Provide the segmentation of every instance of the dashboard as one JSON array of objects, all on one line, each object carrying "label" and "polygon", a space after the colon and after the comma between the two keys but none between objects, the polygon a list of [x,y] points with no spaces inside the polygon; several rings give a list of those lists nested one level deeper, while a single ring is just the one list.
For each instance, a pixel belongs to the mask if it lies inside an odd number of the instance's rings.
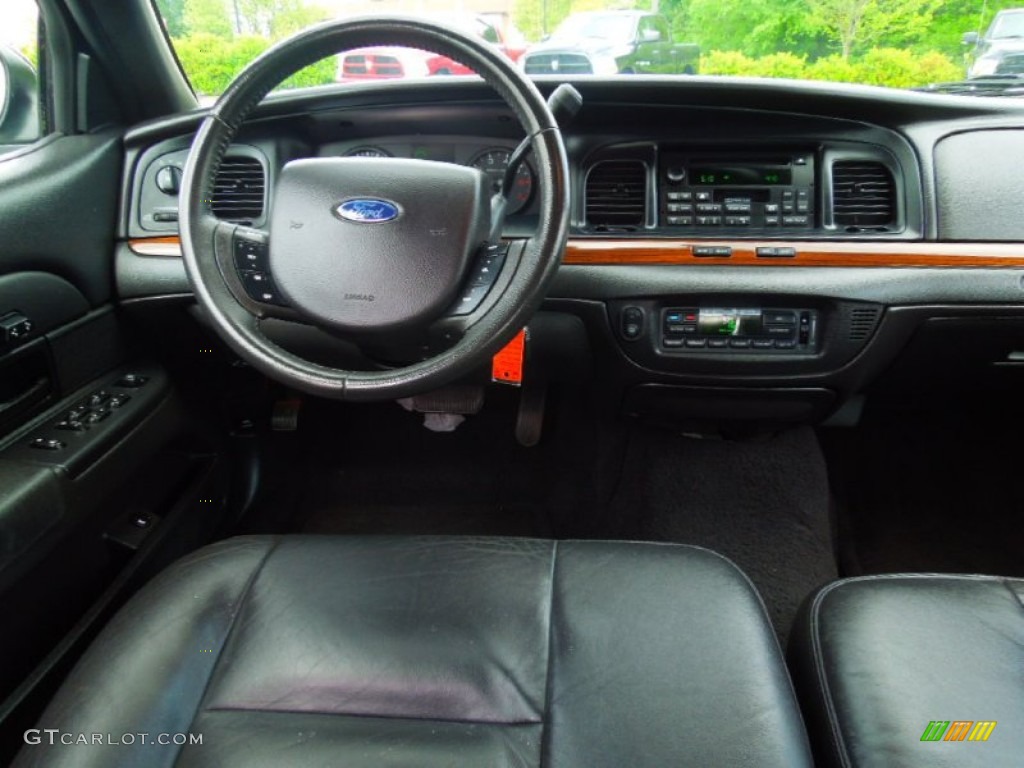
[{"label": "dashboard", "polygon": [[[1024,296],[1024,219],[1016,211],[1023,184],[1005,158],[1024,154],[1024,108],[1012,102],[841,86],[687,78],[639,78],[577,82],[585,107],[564,134],[570,158],[571,232],[563,263],[534,334],[550,352],[548,375],[611,380],[617,404],[631,411],[823,418],[875,382],[899,360],[929,352],[921,372],[939,359],[964,382],[1016,381]],[[276,174],[292,158],[361,156],[416,158],[475,166],[497,181],[522,135],[510,112],[479,82],[363,84],[315,95],[289,95],[268,99],[228,153],[215,195],[214,213],[242,225],[264,226],[271,208]],[[178,256],[176,183],[200,114],[140,126],[128,135],[117,280],[125,304],[188,299],[189,289]],[[505,237],[527,237],[536,224],[534,169],[527,163],[518,174]],[[962,357],[935,341],[952,327],[977,338],[973,353]]]}]

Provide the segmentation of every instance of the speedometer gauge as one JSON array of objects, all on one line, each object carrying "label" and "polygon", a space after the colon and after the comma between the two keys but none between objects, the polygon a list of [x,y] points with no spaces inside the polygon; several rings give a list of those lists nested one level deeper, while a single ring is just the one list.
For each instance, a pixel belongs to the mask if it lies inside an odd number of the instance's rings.
[{"label": "speedometer gauge", "polygon": [[380,147],[372,146],[361,146],[353,149],[345,153],[346,157],[385,158],[393,156],[388,152]]},{"label": "speedometer gauge", "polygon": [[[499,191],[511,154],[509,150],[501,148],[496,148],[485,151],[477,156],[471,161],[470,165],[485,172],[492,182],[492,191]],[[518,213],[529,203],[532,193],[534,178],[533,171],[525,160],[519,167],[510,193],[506,211],[508,215]]]}]

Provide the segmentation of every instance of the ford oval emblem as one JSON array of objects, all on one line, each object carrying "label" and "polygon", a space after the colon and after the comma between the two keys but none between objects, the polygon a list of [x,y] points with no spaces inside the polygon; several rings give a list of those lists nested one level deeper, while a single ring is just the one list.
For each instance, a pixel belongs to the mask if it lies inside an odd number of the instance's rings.
[{"label": "ford oval emblem", "polygon": [[340,218],[357,223],[381,223],[393,220],[399,216],[400,210],[396,204],[385,200],[373,198],[358,198],[344,201],[335,208],[335,212]]}]

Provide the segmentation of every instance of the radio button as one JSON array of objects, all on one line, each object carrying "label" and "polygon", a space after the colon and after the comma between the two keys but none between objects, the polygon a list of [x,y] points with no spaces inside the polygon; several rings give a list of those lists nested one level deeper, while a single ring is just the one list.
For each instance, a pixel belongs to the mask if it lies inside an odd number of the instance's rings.
[{"label": "radio button", "polygon": [[725,226],[740,227],[749,226],[752,218],[748,216],[727,216],[725,219]]},{"label": "radio button", "polygon": [[695,197],[696,201],[701,202],[708,202],[712,201],[712,193],[707,191],[700,191],[695,193]]},{"label": "radio button", "polygon": [[779,226],[780,220],[778,216],[765,216],[765,227],[775,227]]},{"label": "radio button", "polygon": [[674,324],[672,325],[667,325],[665,329],[667,333],[678,334],[696,334],[697,330],[697,325],[682,325]]},{"label": "radio button", "polygon": [[763,208],[765,215],[774,215],[780,213],[780,208],[778,204],[772,203],[766,203]]},{"label": "radio button", "polygon": [[677,338],[665,337],[662,341],[664,347],[669,348],[678,348],[683,347],[684,343],[684,339]]},{"label": "radio button", "polygon": [[790,215],[788,216],[782,216],[782,222],[783,226],[809,226],[809,217],[806,215]]},{"label": "radio button", "polygon": [[796,203],[796,209],[798,213],[808,213],[810,209],[810,202],[808,190],[800,190],[797,192]]},{"label": "radio button", "polygon": [[722,204],[716,203],[698,203],[696,206],[697,213],[722,213]]},{"label": "radio button", "polygon": [[708,348],[725,348],[728,344],[728,340],[723,338],[713,338],[708,340]]},{"label": "radio button", "polygon": [[752,347],[756,349],[770,349],[774,347],[774,341],[770,339],[754,339],[752,342]]},{"label": "radio button", "polygon": [[721,216],[696,216],[696,224],[699,226],[720,226],[722,221]]},{"label": "radio button", "polygon": [[735,348],[749,348],[751,345],[751,340],[744,338],[734,338],[729,340],[730,347]]},{"label": "radio button", "polygon": [[667,223],[672,226],[693,226],[693,216],[667,216]]},{"label": "radio button", "polygon": [[693,205],[684,203],[668,203],[667,209],[669,213],[693,213]]},{"label": "radio button", "polygon": [[776,311],[764,311],[763,318],[764,323],[774,325],[786,325],[793,326],[796,322],[796,317],[792,312]]},{"label": "radio button", "polygon": [[751,205],[749,202],[743,203],[732,203],[726,202],[724,208],[726,213],[740,214],[749,213],[751,212]]},{"label": "radio button", "polygon": [[695,339],[685,339],[685,346],[689,348],[701,348],[707,346],[707,339],[703,338],[699,338]]},{"label": "radio button", "polygon": [[794,325],[771,325],[765,327],[765,332],[771,336],[775,336],[792,337],[794,333],[795,329]]},{"label": "radio button", "polygon": [[775,343],[775,349],[781,349],[790,350],[796,348],[796,342],[792,340],[777,340]]}]

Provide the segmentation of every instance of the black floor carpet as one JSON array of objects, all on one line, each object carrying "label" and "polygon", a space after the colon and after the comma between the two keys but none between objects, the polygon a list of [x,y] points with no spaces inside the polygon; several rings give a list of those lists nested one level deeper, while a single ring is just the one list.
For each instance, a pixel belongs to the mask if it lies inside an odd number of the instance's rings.
[{"label": "black floor carpet", "polygon": [[426,431],[421,418],[390,403],[368,406],[314,403],[302,414],[298,433],[274,435],[258,505],[247,517],[242,532],[292,532],[346,534],[449,534],[650,540],[694,544],[720,552],[733,560],[749,575],[764,598],[776,630],[784,640],[797,604],[815,586],[836,577],[828,520],[828,489],[823,458],[810,429],[785,432],[770,438],[741,441],[700,440],[658,429],[587,419],[585,406],[572,397],[554,398],[543,442],[533,449],[522,448],[514,440],[515,393],[499,391],[482,411],[449,435]]},{"label": "black floor carpet", "polygon": [[508,402],[497,403],[464,423],[453,433],[434,433],[424,428],[422,415],[407,412],[394,403],[351,406],[314,401],[303,408],[299,432],[274,434],[267,463],[271,470],[257,506],[248,516],[248,529],[290,532],[344,534],[453,534],[510,536],[551,536],[541,504],[547,485],[547,471],[530,450],[519,447],[513,436],[515,411]]},{"label": "black floor carpet", "polygon": [[829,524],[829,491],[825,462],[813,432],[806,428],[786,431],[768,438],[733,441],[694,438],[659,430],[637,429],[631,437],[620,487],[612,503],[613,515],[621,521],[621,533],[628,538],[686,543],[706,547],[731,558],[752,580],[764,599],[774,626],[784,644],[799,603],[813,588],[838,577]]},{"label": "black floor carpet", "polygon": [[840,531],[843,541],[843,567],[849,574],[899,572],[960,572],[1024,577],[1024,485],[1021,481],[1021,434],[1024,418],[1007,409],[940,410],[918,411],[901,408],[882,408],[870,413],[857,430],[826,430],[823,436],[835,491],[840,501]]}]

